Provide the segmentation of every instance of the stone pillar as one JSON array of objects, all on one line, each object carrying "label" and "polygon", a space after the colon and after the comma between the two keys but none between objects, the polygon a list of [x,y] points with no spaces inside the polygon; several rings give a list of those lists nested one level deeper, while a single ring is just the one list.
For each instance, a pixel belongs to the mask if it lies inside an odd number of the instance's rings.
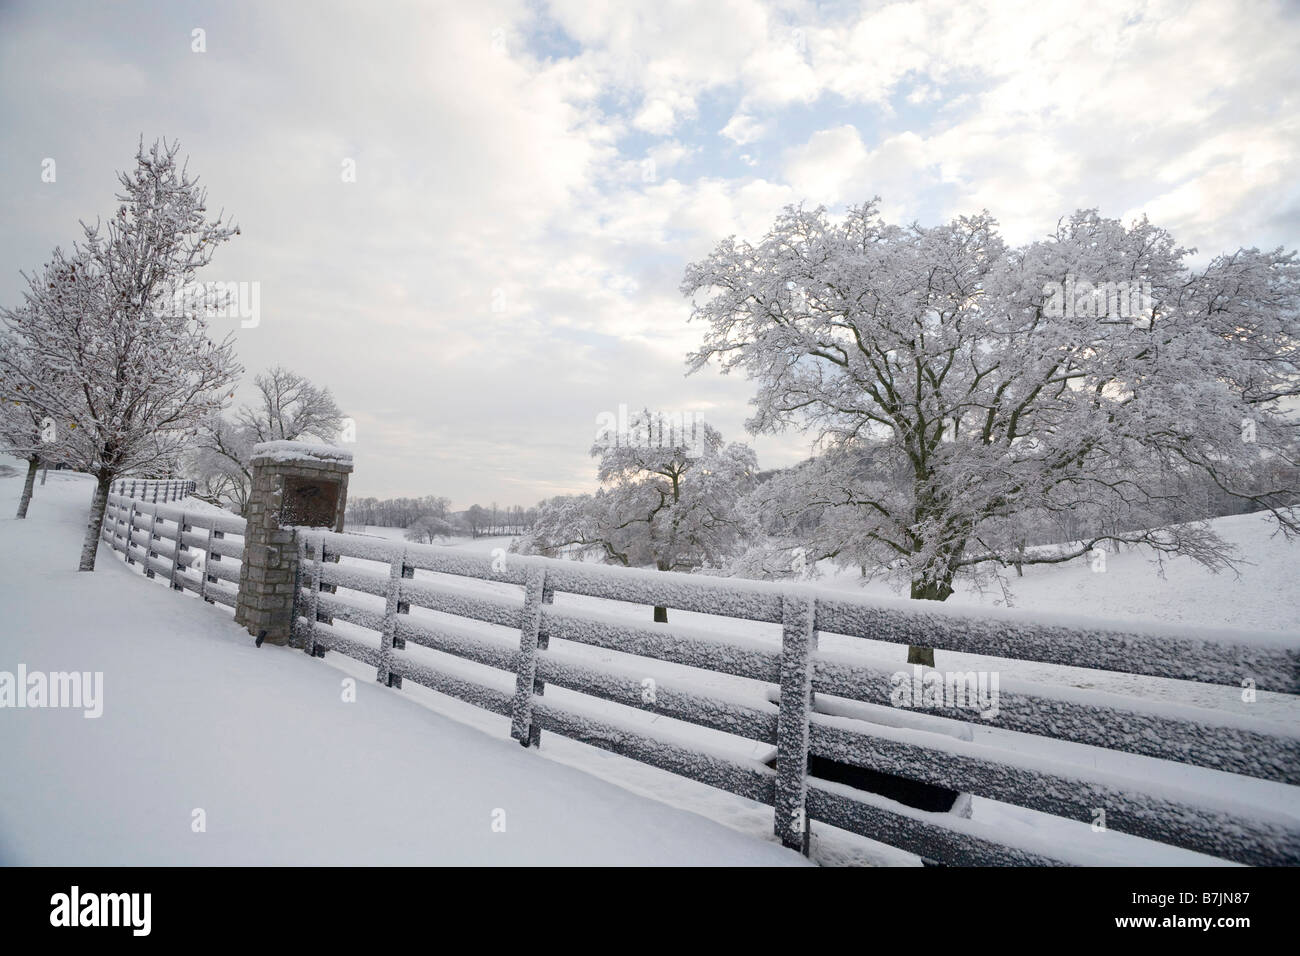
[{"label": "stone pillar", "polygon": [[247,524],[235,619],[255,637],[265,632],[264,642],[281,645],[289,643],[293,625],[298,553],[293,527],[322,527],[342,532],[348,481],[353,466],[351,452],[331,446],[276,440],[254,446],[251,462],[252,481],[246,517]]}]

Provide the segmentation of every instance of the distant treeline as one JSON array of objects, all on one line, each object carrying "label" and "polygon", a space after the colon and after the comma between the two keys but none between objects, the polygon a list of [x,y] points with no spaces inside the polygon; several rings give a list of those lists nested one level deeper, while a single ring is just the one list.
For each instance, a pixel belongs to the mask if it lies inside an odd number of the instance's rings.
[{"label": "distant treeline", "polygon": [[475,537],[490,535],[514,535],[526,533],[536,521],[537,507],[474,505],[463,511],[451,512],[448,498],[429,495],[416,498],[403,497],[388,499],[360,497],[349,500],[346,511],[346,524],[356,526],[364,525],[403,528],[416,532],[416,538],[432,539],[456,535]]}]

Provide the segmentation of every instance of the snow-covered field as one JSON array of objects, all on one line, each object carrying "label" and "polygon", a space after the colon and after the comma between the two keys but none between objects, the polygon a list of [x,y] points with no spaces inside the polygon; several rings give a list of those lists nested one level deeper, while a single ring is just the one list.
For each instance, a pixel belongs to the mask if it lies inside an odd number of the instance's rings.
[{"label": "snow-covered field", "polygon": [[[1213,524],[1218,534],[1240,552],[1239,573],[1214,573],[1187,557],[1165,558],[1163,569],[1154,566],[1150,549],[1125,550],[1107,555],[1103,570],[1093,571],[1091,562],[1083,558],[1063,565],[1028,566],[1022,578],[1011,568],[999,576],[1008,589],[1005,593],[996,581],[977,589],[965,582],[947,604],[998,606],[1197,625],[1300,632],[1300,544],[1286,541],[1263,514],[1249,514],[1216,519]],[[895,593],[884,581],[872,581],[863,586],[859,573],[828,569],[817,584],[885,597]]]},{"label": "snow-covered field", "polygon": [[[341,673],[286,648],[256,647],[225,611],[151,583],[102,545],[96,573],[74,571],[91,484],[85,476],[51,472],[24,522],[11,518],[21,481],[17,475],[0,479],[0,670],[103,672],[103,715],[94,719],[69,709],[0,709],[0,862],[11,864],[801,864],[802,858],[776,844],[631,792],[441,715],[369,679],[356,680],[356,702],[343,702]],[[200,810],[207,829],[194,832]]]},{"label": "snow-covered field", "polygon": [[[89,488],[82,477],[52,473],[26,523],[0,520],[0,587],[6,609],[0,670],[24,661],[30,669],[104,669],[108,704],[100,721],[54,712],[17,712],[36,738],[16,749],[17,764],[48,776],[45,784],[10,774],[0,784],[0,859],[35,859],[48,847],[66,846],[58,861],[84,861],[83,848],[99,846],[102,860],[136,846],[125,859],[255,861],[673,862],[769,862],[794,857],[771,844],[772,809],[549,733],[535,754],[508,740],[505,719],[408,683],[402,692],[376,686],[373,669],[333,653],[322,663],[277,648],[255,649],[224,611],[144,580],[104,546],[93,577],[70,572]],[[1240,577],[1210,575],[1189,563],[1169,562],[1162,578],[1138,552],[1111,555],[1104,574],[1085,563],[1040,569],[1008,579],[1015,607],[1101,616],[1298,631],[1300,600],[1293,586],[1300,549],[1270,535],[1260,517],[1223,518],[1219,528],[1248,558]],[[1259,807],[1300,819],[1295,788],[974,725],[975,741]],[[1300,728],[1296,699],[1266,693],[1250,706],[1232,689],[940,652],[939,668],[996,669],[1009,679],[1109,691],[1250,714]],[[1204,856],[976,797],[972,820],[1013,842],[1096,864],[1182,864],[1211,862]],[[547,697],[598,716],[615,712],[626,723],[745,759],[764,758],[766,746],[552,687]],[[768,690],[763,684],[559,641],[565,652],[658,678],[686,679],[714,693],[758,703]],[[812,858],[822,863],[915,864],[909,854],[815,823]],[[778,643],[779,627],[674,611],[672,621]],[[904,647],[824,634],[823,649],[903,664]],[[406,652],[483,682],[511,688],[513,676],[410,645]],[[556,603],[646,621],[646,607],[561,594]],[[105,779],[113,781],[116,809],[130,824],[108,828],[93,810]],[[475,831],[471,821],[498,808],[507,810],[507,834]],[[118,707],[122,768],[111,747],[93,746]],[[459,587],[519,595],[509,584],[436,576]],[[494,640],[517,640],[500,627],[455,619],[455,625]],[[1002,589],[955,595],[951,603],[1005,603]],[[38,800],[53,822],[35,826],[33,844],[19,837]],[[818,584],[860,591],[856,574],[826,573]],[[483,555],[508,546],[509,538],[454,542]],[[208,833],[189,834],[191,807],[208,809]],[[339,680],[355,676],[359,702],[339,703]],[[0,507],[8,508],[20,482],[0,478]],[[186,805],[178,835],[169,815],[176,800]],[[398,529],[366,528],[367,534],[400,539]],[[436,621],[446,616],[416,607],[412,617]],[[0,752],[15,749],[15,734],[0,734]],[[495,795],[515,788],[518,801]],[[97,769],[81,779],[82,761]],[[344,591],[361,604],[373,598]],[[891,593],[875,583],[868,593]]]}]

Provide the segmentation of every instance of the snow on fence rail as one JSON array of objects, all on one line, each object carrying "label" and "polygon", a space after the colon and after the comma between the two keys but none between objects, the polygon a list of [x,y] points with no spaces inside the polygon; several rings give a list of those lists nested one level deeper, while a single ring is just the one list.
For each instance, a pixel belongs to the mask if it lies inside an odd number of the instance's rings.
[{"label": "snow on fence rail", "polygon": [[[109,493],[101,537],[131,564],[140,563],[148,577],[163,576],[174,590],[192,590],[209,603],[219,603],[233,608],[236,602],[245,526],[245,519],[206,510],[187,510],[182,507]],[[158,483],[153,487],[141,492],[154,495]]]},{"label": "snow on fence rail", "polygon": [[178,479],[149,479],[123,478],[115,480],[110,487],[110,491],[119,495],[152,503],[165,503],[192,495],[197,485],[194,480]]},{"label": "snow on fence rail", "polygon": [[[810,587],[642,571],[515,556],[504,562],[463,552],[313,529],[298,529],[300,560],[294,643],[317,656],[330,649],[375,667],[378,681],[400,688],[403,678],[509,718],[512,736],[528,746],[546,729],[775,807],[775,831],[787,846],[807,849],[807,820],[818,820],[943,862],[961,864],[1071,863],[1048,844],[1010,844],[1004,835],[973,820],[916,810],[871,793],[808,775],[809,755],[909,778],[1076,820],[1091,821],[1102,807],[1108,828],[1244,863],[1300,863],[1300,829],[1294,816],[1242,801],[1155,782],[1156,774],[1117,773],[865,718],[848,701],[890,706],[891,669],[818,648],[818,631],[1007,658],[1238,686],[1249,677],[1261,691],[1300,692],[1297,642],[1249,632],[1104,624],[1077,617],[1043,621],[1012,612],[969,611],[827,594]],[[1226,712],[1099,692],[1008,681],[989,726],[1296,785],[1300,783],[1300,734],[1292,727]],[[543,696],[548,685],[776,746],[776,769],[599,714],[582,713]],[[647,698],[640,673],[550,647],[551,638],[779,686],[778,702],[733,699],[662,679]],[[556,592],[781,625],[781,645],[675,624],[637,624],[606,614],[553,606]],[[514,689],[409,654],[408,643],[507,672]],[[411,606],[514,630],[518,640],[507,643],[463,627],[410,617]],[[431,578],[415,580],[415,570],[521,586],[514,596],[475,592]],[[341,557],[387,564],[387,574],[339,563]],[[922,714],[952,717],[951,710],[918,708]]]}]

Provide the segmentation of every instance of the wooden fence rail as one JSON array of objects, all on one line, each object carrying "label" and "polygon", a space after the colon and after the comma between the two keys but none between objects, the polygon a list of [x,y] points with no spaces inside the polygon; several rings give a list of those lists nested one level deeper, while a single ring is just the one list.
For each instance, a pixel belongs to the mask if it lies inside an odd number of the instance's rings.
[{"label": "wooden fence rail", "polygon": [[[786,846],[807,850],[810,820],[823,822],[954,865],[1072,863],[1050,846],[1018,843],[974,820],[916,810],[872,793],[808,775],[810,755],[1087,822],[1102,808],[1107,828],[1243,863],[1300,863],[1300,818],[1258,805],[1154,781],[1145,771],[1099,771],[1061,757],[1032,757],[1008,748],[863,718],[853,707],[890,704],[891,675],[899,666],[818,648],[819,632],[1001,657],[1296,694],[1300,689],[1300,640],[1269,634],[1142,625],[1140,630],[1080,619],[1045,622],[1014,612],[921,607],[905,601],[872,601],[805,587],[615,568],[536,558],[493,559],[442,548],[304,528],[299,533],[301,586],[294,642],[317,655],[330,649],[376,667],[379,680],[396,687],[405,679],[510,718],[512,737],[534,747],[545,729],[773,806],[775,832]],[[990,727],[1204,767],[1294,786],[1300,783],[1300,730],[1290,725],[1224,711],[1070,687],[1062,688],[1006,679]],[[610,714],[593,715],[542,696],[546,684],[776,746],[775,768],[653,733]],[[644,673],[549,647],[551,638],[771,684],[771,700],[736,699],[658,678],[653,696],[644,695]],[[660,606],[781,626],[780,643],[711,633],[706,627],[631,622],[611,615],[553,605],[556,593]],[[410,655],[407,643],[494,668],[513,679],[513,690]],[[513,644],[439,618],[413,619],[410,606],[513,630]],[[518,585],[516,597],[458,589],[455,577]],[[386,573],[338,562],[341,557],[387,564]],[[920,707],[918,714],[952,718],[952,710]],[[451,577],[413,577],[417,569]]]}]

